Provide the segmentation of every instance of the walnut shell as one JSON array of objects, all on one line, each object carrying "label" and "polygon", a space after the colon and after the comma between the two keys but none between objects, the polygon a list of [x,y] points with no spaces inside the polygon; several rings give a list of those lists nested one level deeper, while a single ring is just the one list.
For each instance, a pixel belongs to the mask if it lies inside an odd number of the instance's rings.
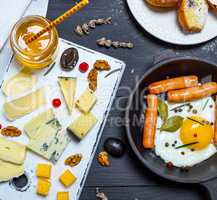
[{"label": "walnut shell", "polygon": [[21,135],[22,133],[19,129],[13,126],[8,126],[6,127],[1,130],[1,134],[4,136],[17,137]]}]

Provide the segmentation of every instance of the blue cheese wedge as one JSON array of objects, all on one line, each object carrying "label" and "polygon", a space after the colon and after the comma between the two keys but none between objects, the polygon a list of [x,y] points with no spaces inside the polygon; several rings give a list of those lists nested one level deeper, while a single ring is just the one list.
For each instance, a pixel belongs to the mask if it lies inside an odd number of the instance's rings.
[{"label": "blue cheese wedge", "polygon": [[65,102],[67,106],[67,108],[70,114],[72,113],[74,106],[74,100],[76,89],[76,85],[77,79],[72,77],[58,77],[58,82],[61,89],[62,93],[64,97]]},{"label": "blue cheese wedge", "polygon": [[46,99],[43,88],[41,89],[39,89],[27,95],[11,101],[7,102],[4,103],[3,107],[5,115],[8,119],[12,121],[19,118],[24,116],[32,112],[42,106],[46,104]]},{"label": "blue cheese wedge", "polygon": [[54,118],[52,120],[41,126],[30,140],[28,146],[28,148],[37,154],[50,161],[55,164],[58,160],[70,141],[70,137],[67,135],[66,131],[62,130],[62,128],[58,120]]},{"label": "blue cheese wedge", "polygon": [[23,173],[24,175],[24,167],[23,163],[22,165],[17,165],[7,162],[0,160],[0,182],[3,182],[8,181],[13,178],[21,176]]},{"label": "blue cheese wedge", "polygon": [[76,105],[81,112],[86,113],[90,112],[90,111],[96,103],[97,99],[96,97],[91,90],[87,89],[84,92],[76,102]]},{"label": "blue cheese wedge", "polygon": [[2,138],[0,138],[0,160],[20,165],[24,163],[26,156],[26,148],[25,146],[13,141],[10,141],[6,139]]},{"label": "blue cheese wedge", "polygon": [[98,120],[97,119],[92,113],[87,113],[89,114],[81,114],[73,123],[68,126],[67,130],[73,134],[74,136],[80,140],[82,140],[93,127],[94,127]]},{"label": "blue cheese wedge", "polygon": [[37,131],[41,125],[45,124],[51,120],[55,117],[54,114],[53,110],[51,109],[49,109],[45,111],[41,113],[40,113],[36,116],[31,119],[30,121],[25,124],[24,129],[25,132],[29,138],[33,137],[34,135]]},{"label": "blue cheese wedge", "polygon": [[37,78],[33,74],[26,70],[21,70],[21,71],[11,77],[3,82],[2,89],[3,93],[7,96],[13,96],[24,93],[25,92],[33,88],[37,82]]}]

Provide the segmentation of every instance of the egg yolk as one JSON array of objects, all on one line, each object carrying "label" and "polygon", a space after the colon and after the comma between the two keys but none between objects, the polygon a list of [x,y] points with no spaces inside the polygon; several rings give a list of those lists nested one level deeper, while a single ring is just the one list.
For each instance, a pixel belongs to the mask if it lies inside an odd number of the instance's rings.
[{"label": "egg yolk", "polygon": [[180,138],[183,144],[189,144],[194,142],[198,142],[198,143],[191,145],[187,146],[188,148],[196,150],[200,150],[208,146],[212,141],[214,134],[214,132],[212,127],[209,122],[208,124],[207,121],[207,120],[199,116],[191,116],[184,120],[180,130]]}]

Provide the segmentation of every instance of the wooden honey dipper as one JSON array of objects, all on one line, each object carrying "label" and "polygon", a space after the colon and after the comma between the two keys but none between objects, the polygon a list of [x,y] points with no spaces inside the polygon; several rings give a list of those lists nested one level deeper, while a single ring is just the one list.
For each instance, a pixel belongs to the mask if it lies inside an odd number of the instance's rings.
[{"label": "wooden honey dipper", "polygon": [[32,42],[38,38],[46,32],[47,32],[61,23],[67,18],[69,17],[87,5],[90,2],[87,0],[82,0],[73,7],[67,11],[62,15],[57,18],[51,22],[50,23],[50,24],[37,33],[26,40],[26,44],[28,44]]}]

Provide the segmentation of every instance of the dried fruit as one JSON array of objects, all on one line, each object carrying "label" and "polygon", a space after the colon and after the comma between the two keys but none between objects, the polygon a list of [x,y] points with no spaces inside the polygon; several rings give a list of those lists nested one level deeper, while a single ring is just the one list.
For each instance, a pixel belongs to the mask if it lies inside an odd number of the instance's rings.
[{"label": "dried fruit", "polygon": [[81,26],[79,25],[77,25],[75,29],[75,31],[79,36],[83,36],[84,34]]},{"label": "dried fruit", "polygon": [[112,23],[112,19],[113,18],[109,17],[105,19],[101,18],[102,19],[93,19],[89,21],[88,22],[81,25],[77,25],[75,28],[75,34],[76,32],[79,36],[88,35],[89,33],[89,28],[94,29],[96,28],[96,25],[110,24]]},{"label": "dried fruit", "polygon": [[89,89],[93,91],[96,91],[97,87],[97,81],[93,81],[89,83]]},{"label": "dried fruit", "polygon": [[93,68],[94,69],[91,69],[88,75],[89,88],[93,91],[96,91],[97,87],[97,81],[98,71],[97,70]]},{"label": "dried fruit", "polygon": [[111,67],[107,61],[105,60],[96,60],[95,64],[94,62],[94,67],[96,70],[103,71],[104,70],[108,71],[112,68]]},{"label": "dried fruit", "polygon": [[84,73],[88,70],[89,66],[86,62],[81,62],[83,63],[80,63],[79,67],[79,71],[83,73]]},{"label": "dried fruit", "polygon": [[98,73],[96,69],[91,69],[88,75],[88,80],[91,81],[97,81],[97,79]]},{"label": "dried fruit", "polygon": [[62,54],[61,57],[60,62],[62,69],[67,70],[65,71],[69,71],[73,69],[76,65],[78,61],[79,57],[79,55],[77,49],[71,47],[71,48],[66,49]]},{"label": "dried fruit", "polygon": [[89,74],[88,75],[89,88],[93,91],[96,91],[97,87],[97,83],[98,71],[100,71],[107,70],[107,71],[111,69],[111,68],[108,62],[104,60],[96,60],[96,62],[94,64],[94,68],[90,70]]},{"label": "dried fruit", "polygon": [[106,167],[110,165],[109,156],[108,158],[108,153],[104,151],[100,152],[97,158],[98,161],[101,165],[102,166]]},{"label": "dried fruit", "polygon": [[89,29],[88,24],[84,23],[81,27],[82,27],[83,32],[88,35],[89,33]]},{"label": "dried fruit", "polygon": [[116,138],[107,138],[104,144],[104,148],[106,151],[107,152],[111,155],[116,157],[120,157],[123,156],[123,155],[125,151],[125,147],[123,143],[120,139]]},{"label": "dried fruit", "polygon": [[108,200],[108,198],[105,194],[105,193],[99,191],[99,188],[96,188],[96,196],[98,200]]},{"label": "dried fruit", "polygon": [[1,134],[4,136],[17,137],[21,135],[22,133],[19,129],[13,126],[8,126],[6,127],[1,130]]},{"label": "dried fruit", "polygon": [[110,47],[119,48],[127,48],[132,49],[134,46],[135,45],[131,42],[125,42],[113,41],[109,39],[107,39],[104,37],[103,37],[99,39],[95,42],[100,46],[110,48]]},{"label": "dried fruit", "polygon": [[73,167],[79,164],[82,158],[82,154],[76,154],[69,156],[65,161],[65,165],[70,165],[68,166]]},{"label": "dried fruit", "polygon": [[166,162],[166,166],[168,169],[172,169],[174,166],[172,162],[168,162],[167,164]]},{"label": "dried fruit", "polygon": [[53,99],[52,103],[53,107],[57,108],[61,106],[61,100],[58,98],[54,98],[56,99]]}]

